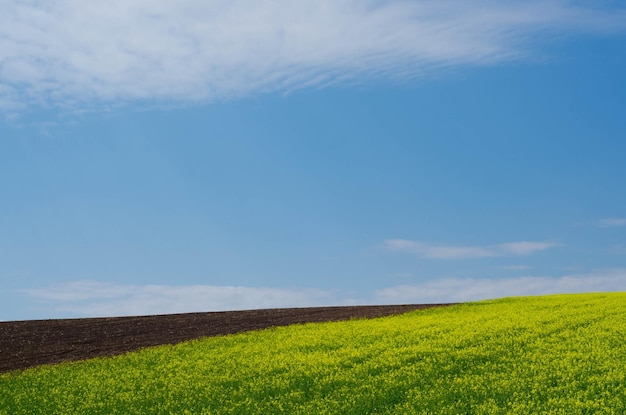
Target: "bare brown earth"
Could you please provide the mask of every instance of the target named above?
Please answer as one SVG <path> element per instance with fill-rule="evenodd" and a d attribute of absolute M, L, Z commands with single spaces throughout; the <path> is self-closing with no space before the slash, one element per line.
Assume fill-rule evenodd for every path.
<path fill-rule="evenodd" d="M 0 373 L 41 365 L 116 355 L 146 347 L 167 344 L 173 344 L 202 337 L 223 335 L 278 326 L 316 322 L 338 321 L 359 318 L 375 318 L 449 304 L 419 304 L 413 305 L 322 307 L 310 308 L 271 309 L 240 311 L 177 314 L 131 317 L 43 320 L 0 322 Z"/>

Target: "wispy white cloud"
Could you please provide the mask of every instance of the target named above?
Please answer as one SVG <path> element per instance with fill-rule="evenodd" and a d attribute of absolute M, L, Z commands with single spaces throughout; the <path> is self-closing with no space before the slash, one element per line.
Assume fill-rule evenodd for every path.
<path fill-rule="evenodd" d="M 264 288 L 229 286 L 192 285 L 188 286 L 156 285 L 128 285 L 90 281 L 77 281 L 36 289 L 21 290 L 30 298 L 44 303 L 56 314 L 94 317 L 99 316 L 121 316 L 233 310 L 331 305 L 337 302 L 332 292 L 314 289 Z"/>
<path fill-rule="evenodd" d="M 619 227 L 626 226 L 626 218 L 608 218 L 606 219 L 602 219 L 597 222 L 598 226 L 605 228 L 614 227 Z"/>
<path fill-rule="evenodd" d="M 609 249 L 609 251 L 611 254 L 618 255 L 626 255 L 626 245 L 617 244 L 613 244 Z"/>
<path fill-rule="evenodd" d="M 606 292 L 626 291 L 626 268 L 587 274 L 579 274 L 556 277 L 529 276 L 513 278 L 497 279 L 466 278 L 462 279 L 454 278 L 432 280 L 416 284 L 395 286 L 376 291 L 374 297 L 376 302 L 388 304 L 411 303 L 461 302 L 512 296 L 539 295 L 563 293 Z"/>
<path fill-rule="evenodd" d="M 503 269 L 513 271 L 518 271 L 527 270 L 531 268 L 530 266 L 526 265 L 508 265 L 510 266 L 505 266 L 501 268 Z"/>
<path fill-rule="evenodd" d="M 0 109 L 39 105 L 80 106 L 133 101 L 187 102 L 197 100 L 214 100 L 270 91 L 281 91 L 377 77 L 402 79 L 431 74 L 437 69 L 462 65 L 489 65 L 529 56 L 535 44 L 546 41 L 546 34 L 603 33 L 626 29 L 626 12 L 622 9 L 605 9 L 562 0 L 525 1 L 465 0 L 300 0 L 178 0 L 111 0 L 107 2 L 0 0 Z"/>
<path fill-rule="evenodd" d="M 369 292 L 362 292 L 356 297 L 345 292 L 314 289 L 292 289 L 197 285 L 193 286 L 147 285 L 128 285 L 90 281 L 80 281 L 20 291 L 27 296 L 26 302 L 39 304 L 47 318 L 55 317 L 96 317 L 142 315 L 193 312 L 336 305 L 463 302 L 510 296 L 537 295 L 586 292 L 609 292 L 626 291 L 626 269 L 614 269 L 585 274 L 575 274 L 558 277 L 530 276 L 498 279 L 480 278 L 447 278 L 394 286 Z"/>
<path fill-rule="evenodd" d="M 496 245 L 484 246 L 463 246 L 430 244 L 422 242 L 402 239 L 392 239 L 384 242 L 385 246 L 388 250 L 413 254 L 424 258 L 437 259 L 466 259 L 495 257 L 516 256 L 524 256 L 559 246 L 559 244 L 552 242 L 541 242 L 525 241 L 506 243 Z"/>

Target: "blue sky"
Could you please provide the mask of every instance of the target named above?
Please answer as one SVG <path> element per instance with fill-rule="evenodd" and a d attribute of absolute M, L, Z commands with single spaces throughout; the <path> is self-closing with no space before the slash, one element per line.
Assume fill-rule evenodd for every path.
<path fill-rule="evenodd" d="M 325 305 L 441 302 L 551 293 L 626 290 L 626 8 L 618 2 L 530 1 L 234 1 L 230 2 L 114 0 L 103 6 L 66 1 L 6 1 L 0 11 L 0 320 L 123 315 Z"/>

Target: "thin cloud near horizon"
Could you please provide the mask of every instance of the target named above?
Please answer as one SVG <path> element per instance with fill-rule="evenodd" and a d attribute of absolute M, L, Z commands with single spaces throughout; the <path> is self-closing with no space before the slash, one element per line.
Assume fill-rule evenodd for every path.
<path fill-rule="evenodd" d="M 525 276 L 501 279 L 481 278 L 444 278 L 427 280 L 410 284 L 397 285 L 364 293 L 359 297 L 336 291 L 305 288 L 285 288 L 195 285 L 130 285 L 93 281 L 77 281 L 37 288 L 19 290 L 18 293 L 38 302 L 48 315 L 53 314 L 64 316 L 101 317 L 240 310 L 249 309 L 382 304 L 462 302 L 517 296 L 595 292 L 609 292 L 626 291 L 626 269 L 608 269 L 585 274 L 574 274 L 557 277 L 543 276 Z"/>
<path fill-rule="evenodd" d="M 614 269 L 585 274 L 574 274 L 557 277 L 541 276 L 526 276 L 500 279 L 478 278 L 450 278 L 426 281 L 421 283 L 400 285 L 375 291 L 375 297 L 380 301 L 392 304 L 409 302 L 424 303 L 451 302 L 465 302 L 516 296 L 528 296 L 558 294 L 567 294 L 597 292 L 617 292 L 626 291 L 626 269 Z"/>
<path fill-rule="evenodd" d="M 603 219 L 598 221 L 597 223 L 599 227 L 604 228 L 622 227 L 626 226 L 626 218 L 606 218 L 608 219 Z"/>
<path fill-rule="evenodd" d="M 391 239 L 385 241 L 384 245 L 387 250 L 397 252 L 413 254 L 419 257 L 431 259 L 466 259 L 489 258 L 513 256 L 525 256 L 556 247 L 561 246 L 561 244 L 554 242 L 523 241 L 504 243 L 495 245 L 481 246 L 441 245 L 403 239 Z"/>
<path fill-rule="evenodd" d="M 93 317 L 104 316 L 120 316 L 181 313 L 208 311 L 224 311 L 269 308 L 284 308 L 331 305 L 337 301 L 332 291 L 316 289 L 197 285 L 133 285 L 87 280 L 57 284 L 42 288 L 23 289 L 17 292 L 36 300 L 56 313 Z"/>
<path fill-rule="evenodd" d="M 235 0 L 227 3 L 186 0 L 177 2 L 134 0 L 113 0 L 105 4 L 65 1 L 46 3 L 6 0 L 0 11 L 0 110 L 9 111 L 44 106 L 80 108 L 109 104 L 152 101 L 185 103 L 228 99 L 266 92 L 284 92 L 307 87 L 322 87 L 338 83 L 357 82 L 372 78 L 405 79 L 431 75 L 450 67 L 490 65 L 537 56 L 538 43 L 545 43 L 548 34 L 559 36 L 582 33 L 605 34 L 626 29 L 626 10 L 593 8 L 566 1 L 499 2 L 484 0 L 472 1 L 370 1 L 342 0 L 323 2 L 309 0 L 300 2 Z"/>

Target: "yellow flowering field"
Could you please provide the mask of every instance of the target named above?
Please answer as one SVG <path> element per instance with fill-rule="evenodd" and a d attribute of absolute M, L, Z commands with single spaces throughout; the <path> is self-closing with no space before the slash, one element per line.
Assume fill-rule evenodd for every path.
<path fill-rule="evenodd" d="M 175 345 L 150 348 L 120 356 L 36 368 L 0 375 L 0 414 L 312 414 L 626 414 L 626 293 L 610 293 L 507 298 L 425 310 L 380 319 L 298 325 L 235 335 L 203 339 Z"/>

